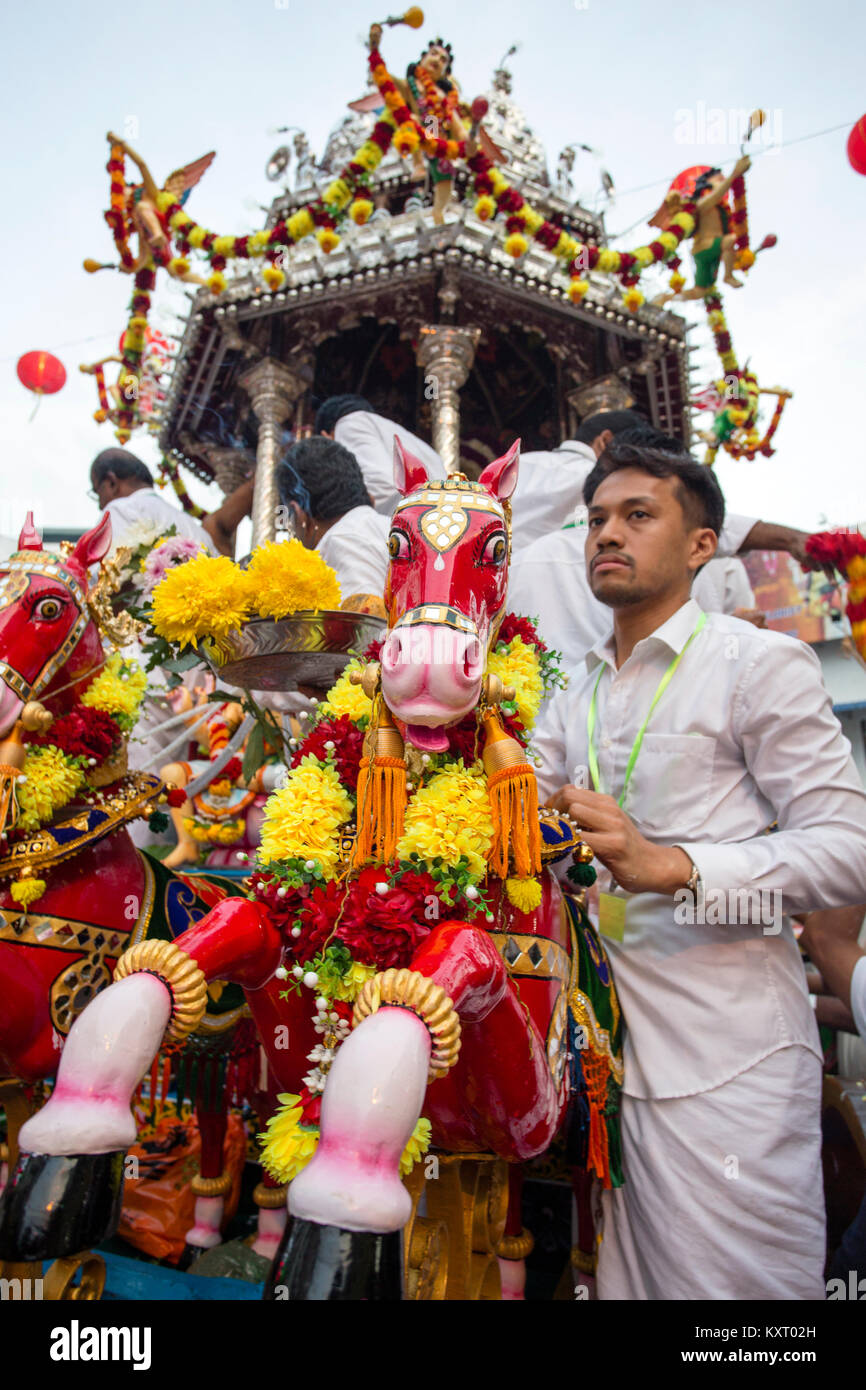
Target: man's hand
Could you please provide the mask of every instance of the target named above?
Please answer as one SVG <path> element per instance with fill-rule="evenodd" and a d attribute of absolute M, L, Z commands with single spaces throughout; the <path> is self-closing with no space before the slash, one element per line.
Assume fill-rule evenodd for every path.
<path fill-rule="evenodd" d="M 738 177 L 746 173 L 751 168 L 751 160 L 749 155 L 743 155 L 738 160 L 734 168 L 733 176 Z"/>
<path fill-rule="evenodd" d="M 371 51 L 377 49 L 382 37 L 382 26 L 379 24 L 372 24 L 370 30 L 368 40 L 368 46 Z"/>
<path fill-rule="evenodd" d="M 610 872 L 620 887 L 631 893 L 652 892 L 670 896 L 686 885 L 692 871 L 692 864 L 687 854 L 678 847 L 658 847 L 641 835 L 631 820 L 612 797 L 596 792 L 582 790 L 567 784 L 547 804 L 554 809 L 569 816 L 579 827 L 583 838 L 598 859 Z"/>

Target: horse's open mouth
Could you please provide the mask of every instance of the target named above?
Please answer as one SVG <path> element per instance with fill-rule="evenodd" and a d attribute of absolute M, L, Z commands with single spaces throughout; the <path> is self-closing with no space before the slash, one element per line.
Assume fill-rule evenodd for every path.
<path fill-rule="evenodd" d="M 446 729 L 442 726 L 430 727 L 414 724 L 406 724 L 406 739 L 416 748 L 423 752 L 436 753 L 447 751 L 449 745 Z"/>

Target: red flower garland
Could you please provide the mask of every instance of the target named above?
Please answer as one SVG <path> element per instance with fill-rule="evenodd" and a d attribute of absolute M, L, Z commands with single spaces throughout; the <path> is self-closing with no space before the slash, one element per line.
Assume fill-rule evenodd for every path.
<path fill-rule="evenodd" d="M 43 746 L 52 745 L 68 756 L 73 757 L 94 758 L 97 764 L 103 763 L 120 744 L 122 739 L 120 728 L 113 717 L 101 710 L 83 705 L 56 719 L 46 733 L 33 737 L 29 742 Z"/>

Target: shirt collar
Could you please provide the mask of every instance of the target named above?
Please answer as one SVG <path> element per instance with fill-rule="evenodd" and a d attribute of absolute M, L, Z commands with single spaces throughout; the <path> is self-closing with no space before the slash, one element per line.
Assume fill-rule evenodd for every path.
<path fill-rule="evenodd" d="M 651 634 L 637 643 L 631 654 L 642 653 L 652 643 L 661 643 L 676 655 L 681 653 L 693 632 L 702 610 L 691 596 L 684 604 Z M 605 639 L 601 639 L 586 655 L 587 670 L 591 671 L 603 662 L 616 671 L 616 654 L 614 634 L 612 630 Z"/>

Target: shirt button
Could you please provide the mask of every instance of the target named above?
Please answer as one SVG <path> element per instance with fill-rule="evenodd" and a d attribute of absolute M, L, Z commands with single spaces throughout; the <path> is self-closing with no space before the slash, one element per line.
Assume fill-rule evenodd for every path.
<path fill-rule="evenodd" d="M 611 739 L 606 736 L 602 740 L 602 746 L 605 748 L 609 748 L 611 745 Z"/>

